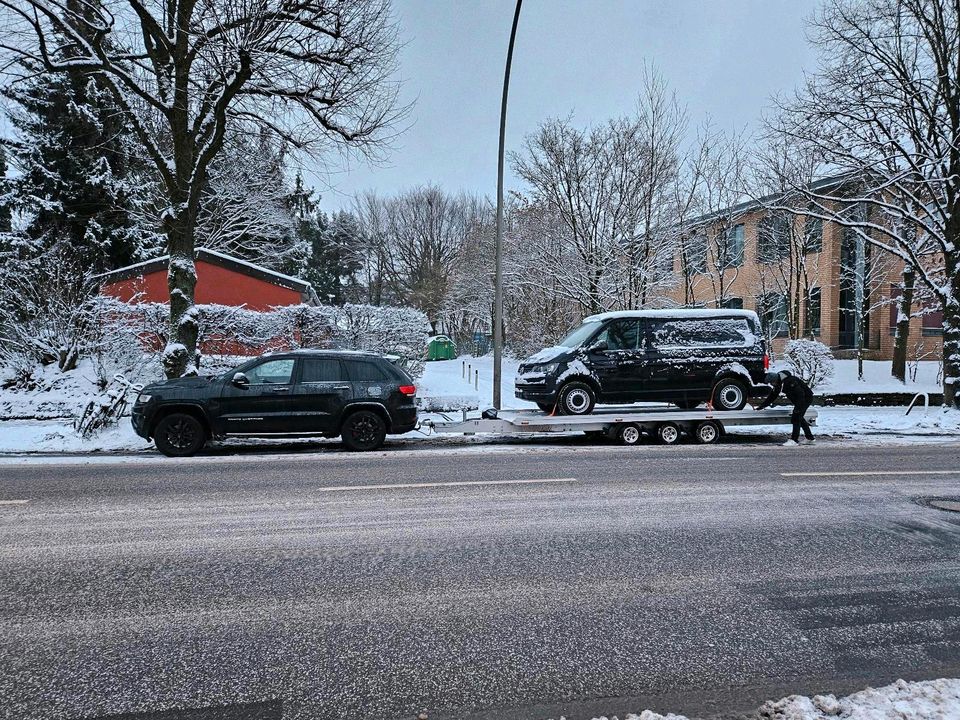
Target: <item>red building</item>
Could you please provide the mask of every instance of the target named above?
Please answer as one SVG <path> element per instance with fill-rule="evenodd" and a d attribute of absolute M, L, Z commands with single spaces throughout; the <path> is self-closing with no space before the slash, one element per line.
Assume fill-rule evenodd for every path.
<path fill-rule="evenodd" d="M 197 280 L 194 299 L 197 304 L 215 304 L 242 307 L 252 310 L 265 311 L 277 306 L 294 305 L 303 303 L 318 304 L 317 296 L 309 282 L 276 272 L 221 252 L 200 248 L 195 253 Z M 100 276 L 102 294 L 130 303 L 169 303 L 167 272 L 169 256 L 159 258 L 118 269 Z"/>

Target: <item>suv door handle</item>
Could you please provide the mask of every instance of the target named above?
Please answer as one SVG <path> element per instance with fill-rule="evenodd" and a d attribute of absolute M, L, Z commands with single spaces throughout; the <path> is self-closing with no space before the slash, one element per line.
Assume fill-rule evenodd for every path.
<path fill-rule="evenodd" d="M 338 385 L 333 387 L 335 388 L 333 389 L 341 390 L 345 389 L 349 390 L 353 387 L 350 385 Z"/>
<path fill-rule="evenodd" d="M 288 393 L 289 391 L 289 387 L 283 386 L 285 387 L 277 387 L 269 388 L 269 391 L 273 393 Z"/>

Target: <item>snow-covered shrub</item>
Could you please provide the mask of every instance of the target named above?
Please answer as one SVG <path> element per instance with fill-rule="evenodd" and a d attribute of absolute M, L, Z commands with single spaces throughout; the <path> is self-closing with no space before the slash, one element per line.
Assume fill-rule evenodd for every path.
<path fill-rule="evenodd" d="M 789 369 L 813 389 L 833 377 L 834 371 L 834 359 L 829 347 L 818 341 L 806 339 L 796 339 L 788 342 L 784 351 L 784 357 Z"/>
<path fill-rule="evenodd" d="M 205 355 L 218 356 L 254 355 L 271 350 L 282 350 L 298 348 L 332 348 L 362 350 L 402 357 L 406 368 L 417 378 L 422 373 L 423 361 L 422 356 L 430 326 L 425 315 L 416 309 L 365 305 L 318 306 L 302 305 L 282 306 L 264 312 L 223 305 L 197 305 L 198 341 Z M 166 344 L 165 325 L 160 319 L 167 310 L 165 305 L 149 303 L 130 305 L 114 301 L 111 313 L 112 321 L 132 327 L 145 345 L 154 348 L 161 348 Z"/>

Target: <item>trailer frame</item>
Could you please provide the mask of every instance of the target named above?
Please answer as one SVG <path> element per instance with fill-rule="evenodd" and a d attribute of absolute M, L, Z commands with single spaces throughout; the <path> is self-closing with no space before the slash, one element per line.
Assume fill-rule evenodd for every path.
<path fill-rule="evenodd" d="M 424 419 L 420 425 L 440 434 L 525 434 L 582 432 L 606 436 L 627 445 L 639 444 L 644 434 L 652 436 L 663 444 L 676 444 L 684 433 L 703 444 L 713 443 L 725 433 L 727 427 L 758 425 L 776 425 L 791 424 L 792 408 L 759 410 L 717 411 L 710 408 L 688 410 L 669 407 L 608 406 L 598 408 L 588 415 L 576 416 L 548 414 L 538 410 L 500 410 L 495 417 L 470 417 L 465 410 L 461 419 L 434 420 Z M 817 411 L 811 408 L 804 415 L 809 424 L 816 425 Z"/>

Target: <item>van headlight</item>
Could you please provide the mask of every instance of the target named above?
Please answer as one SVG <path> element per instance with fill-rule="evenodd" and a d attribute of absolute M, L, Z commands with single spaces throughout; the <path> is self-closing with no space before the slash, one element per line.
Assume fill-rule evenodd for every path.
<path fill-rule="evenodd" d="M 546 375 L 554 373 L 559 369 L 559 363 L 549 363 L 547 364 L 535 365 L 529 369 L 533 372 L 542 373 Z"/>

